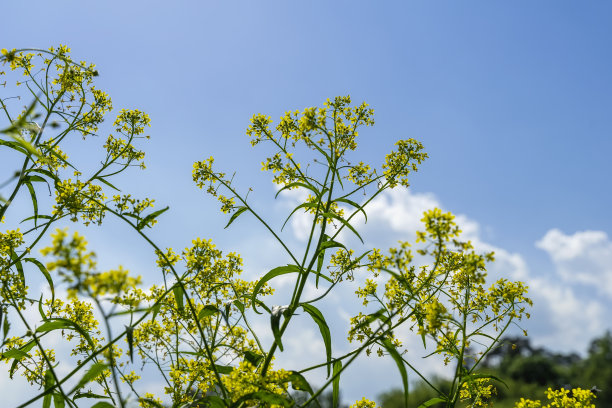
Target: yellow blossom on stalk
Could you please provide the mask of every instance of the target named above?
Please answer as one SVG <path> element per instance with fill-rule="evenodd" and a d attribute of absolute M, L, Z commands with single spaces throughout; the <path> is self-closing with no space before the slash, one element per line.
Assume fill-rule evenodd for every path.
<path fill-rule="evenodd" d="M 375 402 L 370 400 L 363 397 L 361 400 L 357 401 L 353 404 L 351 404 L 349 408 L 376 408 L 378 407 L 376 403 Z"/>
<path fill-rule="evenodd" d="M 521 398 L 521 400 L 515 403 L 515 408 L 595 408 L 593 401 L 597 396 L 592 391 L 580 388 L 576 388 L 569 390 L 562 388 L 558 390 L 554 390 L 549 387 L 545 393 L 550 402 L 544 406 L 540 400 L 532 400 Z"/>

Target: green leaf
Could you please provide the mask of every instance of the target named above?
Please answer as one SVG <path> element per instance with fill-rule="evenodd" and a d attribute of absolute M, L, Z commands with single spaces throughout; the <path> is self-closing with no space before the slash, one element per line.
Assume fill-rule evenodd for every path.
<path fill-rule="evenodd" d="M 168 205 L 167 207 L 164 208 L 160 210 L 154 212 L 148 215 L 144 218 L 137 224 L 136 229 L 140 231 L 152 221 L 160 215 L 169 209 Z"/>
<path fill-rule="evenodd" d="M 400 354 L 399 353 L 396 348 L 389 339 L 385 338 L 380 342 L 394 360 L 397 366 L 401 376 L 403 385 L 404 393 L 405 405 L 408 406 L 408 394 L 409 390 L 408 385 L 408 377 L 406 368 Z"/>
<path fill-rule="evenodd" d="M 163 408 L 165 407 L 156 401 L 152 399 L 148 398 L 142 398 L 141 400 L 158 408 Z M 115 408 L 114 406 L 113 408 Z"/>
<path fill-rule="evenodd" d="M 36 329 L 36 332 L 46 332 L 55 330 L 60 329 L 73 329 L 72 324 L 66 321 L 62 320 L 55 320 L 51 321 L 51 320 L 44 323 Z"/>
<path fill-rule="evenodd" d="M 281 339 L 281 335 L 279 326 L 280 324 L 280 319 L 283 314 L 289 309 L 285 306 L 273 306 L 270 319 L 271 323 L 271 327 L 275 341 L 279 348 L 282 353 L 283 347 Z"/>
<path fill-rule="evenodd" d="M 206 317 L 210 316 L 214 314 L 220 313 L 220 311 L 216 306 L 211 304 L 206 304 L 203 308 L 198 314 L 198 320 L 200 320 Z"/>
<path fill-rule="evenodd" d="M 245 360 L 252 364 L 254 367 L 258 367 L 259 363 L 262 361 L 264 356 L 260 354 L 254 352 L 250 350 L 248 350 L 244 352 L 244 354 Z"/>
<path fill-rule="evenodd" d="M 291 217 L 295 212 L 302 208 L 315 208 L 315 209 L 320 206 L 320 203 L 315 203 L 307 202 L 299 205 L 293 209 L 293 210 L 286 219 L 283 224 L 281 228 L 281 232 L 284 228 L 284 227 Z"/>
<path fill-rule="evenodd" d="M 211 408 L 226 408 L 227 406 L 224 400 L 218 396 L 212 395 L 208 395 L 196 401 L 194 401 L 197 405 L 195 406 L 201 406 Z"/>
<path fill-rule="evenodd" d="M 55 382 L 53 375 L 51 371 L 52 370 L 47 369 L 45 372 L 44 379 L 44 385 L 45 391 L 46 391 L 50 389 L 54 386 Z M 43 408 L 50 408 L 50 407 L 52 396 L 51 392 L 50 392 L 44 396 L 43 401 Z"/>
<path fill-rule="evenodd" d="M 69 329 L 77 331 L 88 343 L 92 347 L 96 347 L 92 340 L 90 336 L 81 326 L 69 319 L 63 318 L 49 318 L 46 322 L 36 329 L 36 332 L 46 332 L 59 329 Z"/>
<path fill-rule="evenodd" d="M 133 363 L 133 332 L 134 328 L 131 326 L 125 326 L 126 328 L 126 337 L 128 344 L 128 354 L 130 358 L 131 363 Z"/>
<path fill-rule="evenodd" d="M 4 316 L 3 327 L 3 343 L 6 338 L 8 334 L 10 328 L 10 324 L 8 320 L 8 316 Z"/>
<path fill-rule="evenodd" d="M 109 396 L 97 394 L 89 392 L 85 392 L 83 393 L 77 392 L 73 398 L 74 400 L 82 398 L 95 399 L 107 399 L 111 398 Z"/>
<path fill-rule="evenodd" d="M 184 292 L 182 287 L 183 286 L 178 285 L 174 286 L 173 291 L 177 305 L 178 310 L 181 311 L 184 309 Z"/>
<path fill-rule="evenodd" d="M 230 374 L 234 369 L 234 367 L 230 366 L 226 366 L 222 365 L 214 364 L 214 367 L 218 373 L 223 374 Z"/>
<path fill-rule="evenodd" d="M 351 200 L 346 198 L 339 198 L 333 201 L 339 202 L 342 202 L 350 205 L 357 208 L 357 209 L 363 213 L 365 220 L 366 224 L 367 222 L 367 215 L 365 211 L 362 206 Z"/>
<path fill-rule="evenodd" d="M 99 401 L 90 408 L 116 408 L 115 406 L 105 401 Z"/>
<path fill-rule="evenodd" d="M 89 368 L 82 377 L 72 390 L 68 393 L 71 394 L 93 380 L 105 371 L 108 367 L 108 365 L 103 363 L 93 363 Z"/>
<path fill-rule="evenodd" d="M 1 359 L 8 359 L 13 358 L 19 360 L 23 358 L 28 357 L 28 352 L 37 344 L 33 339 L 27 343 L 19 348 L 11 349 L 6 351 L 1 354 Z"/>
<path fill-rule="evenodd" d="M 288 265 L 279 267 L 273 269 L 267 273 L 258 281 L 253 290 L 251 297 L 253 309 L 256 313 L 261 314 L 261 312 L 258 312 L 255 306 L 256 302 L 256 297 L 259 291 L 267 282 L 276 277 L 282 275 L 290 273 L 300 272 L 302 270 L 296 265 Z"/>
<path fill-rule="evenodd" d="M 52 279 L 50 274 L 46 268 L 38 259 L 32 258 L 24 258 L 23 261 L 31 263 L 37 266 L 47 281 L 52 294 L 52 301 L 54 301 L 55 297 L 54 287 L 54 283 Z"/>
<path fill-rule="evenodd" d="M 244 206 L 241 206 L 233 213 L 224 229 L 228 228 L 234 221 L 237 217 L 247 210 L 248 208 Z"/>
<path fill-rule="evenodd" d="M 290 371 L 289 380 L 291 383 L 294 390 L 304 391 L 309 393 L 310 395 L 314 395 L 314 391 L 308 382 L 302 374 L 296 371 Z M 319 402 L 315 399 L 315 403 L 320 407 Z"/>
<path fill-rule="evenodd" d="M 109 182 L 104 178 L 106 176 L 98 176 L 93 179 L 94 180 L 98 180 L 105 184 L 106 185 L 117 191 L 122 191 Z"/>
<path fill-rule="evenodd" d="M 310 184 L 299 182 L 292 182 L 294 183 L 287 184 L 284 186 L 276 193 L 275 198 L 276 199 L 281 192 L 287 189 L 290 189 L 296 187 L 302 187 L 312 191 L 315 195 L 315 197 L 320 197 L 321 193 L 315 187 Z"/>
<path fill-rule="evenodd" d="M 323 216 L 328 218 L 337 220 L 342 223 L 342 224 L 348 228 L 360 239 L 361 243 L 365 243 L 355 228 L 347 221 L 342 217 L 336 214 L 328 212 L 327 212 L 320 214 Z"/>
<path fill-rule="evenodd" d="M 338 408 L 339 402 L 339 392 L 340 374 L 342 370 L 342 364 L 341 360 L 336 360 L 333 365 L 333 370 L 332 393 L 332 408 Z"/>
<path fill-rule="evenodd" d="M 448 401 L 447 400 L 439 397 L 435 397 L 419 405 L 418 408 L 427 408 L 440 403 L 444 403 Z"/>
<path fill-rule="evenodd" d="M 57 408 L 64 408 L 65 406 L 65 401 L 64 396 L 60 393 L 53 393 L 53 397 L 54 407 Z"/>
<path fill-rule="evenodd" d="M 310 304 L 300 304 L 304 311 L 307 312 L 318 326 L 325 345 L 327 362 L 327 378 L 330 374 L 332 355 L 331 336 L 329 326 L 328 326 L 322 313 L 314 306 Z"/>
<path fill-rule="evenodd" d="M 246 401 L 252 400 L 256 400 L 262 402 L 272 405 L 279 405 L 285 407 L 290 407 L 294 405 L 294 402 L 288 399 L 282 395 L 278 394 L 265 390 L 261 390 L 256 392 L 250 393 L 243 396 L 233 403 L 231 407 L 234 408 L 242 407 Z"/>

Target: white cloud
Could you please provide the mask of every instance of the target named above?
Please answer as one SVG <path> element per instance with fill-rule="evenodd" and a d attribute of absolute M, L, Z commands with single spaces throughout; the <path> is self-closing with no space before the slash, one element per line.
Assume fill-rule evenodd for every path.
<path fill-rule="evenodd" d="M 577 232 L 572 235 L 567 235 L 557 229 L 552 229 L 546 233 L 544 237 L 536 243 L 537 247 L 547 252 L 555 264 L 558 275 L 567 284 L 576 283 L 588 286 L 612 299 L 612 243 L 606 233 L 601 231 L 587 231 Z"/>

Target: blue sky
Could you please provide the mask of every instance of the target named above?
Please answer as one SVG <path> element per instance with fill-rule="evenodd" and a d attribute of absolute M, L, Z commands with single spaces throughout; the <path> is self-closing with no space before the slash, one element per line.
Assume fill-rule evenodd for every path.
<path fill-rule="evenodd" d="M 97 85 L 111 95 L 115 108 L 130 107 L 147 111 L 152 118 L 151 139 L 146 146 L 148 170 L 122 178 L 123 190 L 154 197 L 159 206 L 172 206 L 154 233 L 163 246 L 185 247 L 194 236 L 213 238 L 222 249 L 241 251 L 255 272 L 275 265 L 274 251 L 261 251 L 263 229 L 242 218 L 233 229 L 223 230 L 226 220 L 218 215 L 217 204 L 192 185 L 191 163 L 213 155 L 221 167 L 234 170 L 242 187 L 254 186 L 253 200 L 271 217 L 286 204 L 270 200 L 274 189 L 265 174 L 258 174 L 262 153 L 251 148 L 244 133 L 252 114 L 260 112 L 277 118 L 285 111 L 320 105 L 328 97 L 351 94 L 354 102 L 366 101 L 376 110 L 376 126 L 361 133 L 362 158 L 379 164 L 397 139 L 413 137 L 421 141 L 431 157 L 413 177 L 410 193 L 389 197 L 387 204 L 408 218 L 424 205 L 439 205 L 462 216 L 476 242 L 501 254 L 499 272 L 528 281 L 537 301 L 531 322 L 527 324 L 534 341 L 562 350 L 584 351 L 590 339 L 612 325 L 605 318 L 612 306 L 612 230 L 610 176 L 612 88 L 612 5 L 608 2 L 537 1 L 409 2 L 321 1 L 299 2 L 273 1 L 211 2 L 197 1 L 11 2 L 2 5 L 0 48 L 45 48 L 62 43 L 72 47 L 74 57 L 96 63 L 101 74 Z M 110 231 L 81 228 L 101 255 L 107 252 L 109 265 L 121 263 L 142 271 L 152 259 L 136 240 L 116 243 L 120 224 Z M 382 207 L 378 216 L 381 223 L 366 226 L 380 247 L 392 245 L 394 239 L 411 239 L 412 227 L 394 224 Z M 385 382 L 373 381 L 367 391 L 371 398 L 385 389 Z M 92 145 L 75 140 L 76 152 L 89 153 Z M 299 245 L 299 225 L 293 225 L 287 236 Z M 347 397 L 356 397 L 362 386 L 346 384 Z"/>

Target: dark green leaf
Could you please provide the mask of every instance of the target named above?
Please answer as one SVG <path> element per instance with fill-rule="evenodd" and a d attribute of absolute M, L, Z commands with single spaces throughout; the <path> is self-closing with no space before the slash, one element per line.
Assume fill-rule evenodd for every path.
<path fill-rule="evenodd" d="M 101 374 L 108 368 L 107 364 L 101 363 L 95 363 L 89 367 L 89 368 L 82 377 L 72 390 L 71 390 L 69 394 L 73 393 L 77 390 L 81 388 L 88 383 L 92 381 Z"/>
<path fill-rule="evenodd" d="M 90 408 L 116 408 L 115 406 L 105 401 L 99 401 Z"/>
<path fill-rule="evenodd" d="M 439 397 L 435 397 L 419 405 L 418 408 L 427 408 L 440 403 L 444 403 L 448 401 L 447 400 Z"/>
<path fill-rule="evenodd" d="M 241 206 L 243 207 L 239 207 L 232 215 L 229 220 L 227 224 L 224 228 L 228 228 L 234 221 L 237 217 L 247 210 L 247 207 Z"/>
<path fill-rule="evenodd" d="M 256 400 L 262 402 L 272 405 L 279 405 L 285 407 L 289 407 L 293 406 L 294 402 L 288 399 L 284 395 L 276 394 L 266 390 L 261 390 L 256 392 L 255 392 L 244 395 L 232 404 L 232 408 L 236 407 L 242 407 L 246 401 L 252 400 Z"/>
<path fill-rule="evenodd" d="M 53 393 L 53 397 L 54 407 L 57 408 L 64 408 L 65 406 L 65 401 L 64 396 L 60 393 Z"/>
<path fill-rule="evenodd" d="M 404 393 L 405 405 L 408 406 L 408 394 L 409 390 L 408 385 L 408 377 L 406 368 L 400 354 L 399 353 L 396 348 L 389 339 L 385 338 L 381 342 L 382 346 L 384 347 L 394 360 L 397 366 L 401 376 L 403 385 Z"/>
<path fill-rule="evenodd" d="M 363 240 L 355 228 L 346 220 L 342 217 L 336 214 L 328 212 L 326 212 L 321 215 L 329 219 L 333 219 L 337 220 L 352 231 L 360 240 L 363 244 L 364 242 Z"/>
<path fill-rule="evenodd" d="M 275 341 L 279 348 L 282 353 L 283 347 L 281 339 L 281 335 L 279 326 L 280 324 L 280 319 L 283 314 L 287 311 L 287 306 L 273 306 L 270 318 L 272 330 Z"/>
<path fill-rule="evenodd" d="M 221 374 L 230 374 L 234 369 L 234 367 L 230 366 L 226 366 L 222 365 L 214 364 L 214 366 L 217 372 Z"/>
<path fill-rule="evenodd" d="M 338 408 L 339 404 L 339 392 L 340 374 L 342 370 L 342 364 L 341 360 L 336 360 L 333 365 L 333 370 L 332 393 L 332 408 Z"/>
<path fill-rule="evenodd" d="M 302 270 L 296 265 L 287 265 L 279 267 L 273 269 L 264 275 L 257 283 L 253 290 L 251 298 L 253 305 L 253 309 L 256 313 L 260 314 L 262 313 L 258 312 L 255 306 L 256 302 L 256 297 L 259 291 L 267 282 L 276 277 L 282 275 L 290 273 L 300 272 Z"/>
<path fill-rule="evenodd" d="M 286 219 L 283 224 L 281 228 L 283 231 L 284 227 L 291 217 L 295 212 L 302 208 L 318 208 L 320 205 L 320 203 L 315 203 L 307 202 L 299 205 L 293 209 L 293 210 Z"/>
<path fill-rule="evenodd" d="M 254 352 L 249 350 L 246 350 L 244 354 L 245 360 L 252 364 L 256 368 L 263 359 L 263 355 Z"/>
<path fill-rule="evenodd" d="M 198 405 L 196 406 L 201 406 L 209 408 L 226 408 L 227 406 L 224 401 L 223 399 L 218 396 L 212 395 L 208 395 L 196 401 L 195 401 Z"/>
<path fill-rule="evenodd" d="M 169 207 L 166 207 L 162 209 L 154 212 L 148 215 L 139 222 L 136 226 L 137 230 L 141 230 L 157 217 L 169 209 Z"/>
<path fill-rule="evenodd" d="M 327 378 L 330 374 L 332 355 L 331 336 L 329 328 L 322 313 L 314 306 L 310 304 L 300 304 L 304 311 L 307 312 L 318 326 L 325 345 L 327 362 Z"/>
<path fill-rule="evenodd" d="M 45 372 L 44 379 L 44 383 L 45 391 L 49 390 L 50 389 L 54 386 L 55 382 L 53 375 L 51 371 L 52 370 L 47 369 Z M 50 392 L 44 396 L 43 401 L 43 408 L 50 408 L 50 407 L 52 396 L 51 392 Z"/>
<path fill-rule="evenodd" d="M 134 328 L 131 326 L 126 326 L 126 337 L 128 344 L 128 354 L 132 364 L 133 362 L 133 332 Z"/>
<path fill-rule="evenodd" d="M 281 192 L 287 189 L 291 189 L 297 187 L 302 187 L 312 191 L 315 195 L 315 197 L 320 197 L 321 193 L 313 186 L 309 184 L 300 182 L 292 182 L 294 183 L 287 184 L 284 186 L 276 193 L 275 198 L 276 199 Z"/>
<path fill-rule="evenodd" d="M 94 180 L 98 180 L 115 190 L 117 191 L 121 191 L 112 184 L 105 179 L 104 176 L 97 176 L 99 177 L 95 177 Z"/>
<path fill-rule="evenodd" d="M 176 301 L 178 310 L 181 311 L 184 309 L 184 292 L 182 286 L 181 286 L 177 284 L 173 289 L 174 296 Z"/>
<path fill-rule="evenodd" d="M 202 310 L 198 313 L 198 320 L 200 320 L 204 318 L 220 312 L 220 311 L 215 305 L 209 304 L 204 306 Z"/>
<path fill-rule="evenodd" d="M 366 224 L 367 222 L 367 215 L 365 211 L 362 206 L 351 200 L 346 198 L 339 198 L 334 201 L 338 202 L 342 202 L 350 205 L 357 208 L 357 209 L 363 213 L 365 220 Z"/>
<path fill-rule="evenodd" d="M 54 284 L 50 274 L 46 268 L 38 259 L 32 258 L 24 258 L 23 261 L 31 263 L 37 266 L 47 281 L 52 295 L 52 301 L 55 299 Z"/>

